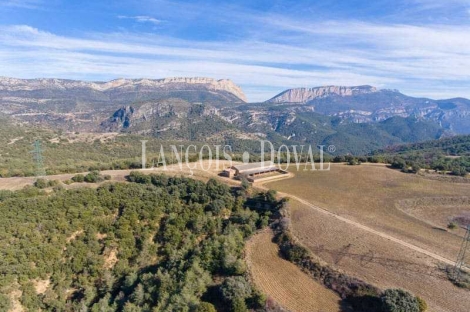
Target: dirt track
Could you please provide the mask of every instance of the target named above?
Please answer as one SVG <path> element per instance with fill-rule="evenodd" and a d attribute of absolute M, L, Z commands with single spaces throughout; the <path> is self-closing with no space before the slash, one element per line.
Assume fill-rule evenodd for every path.
<path fill-rule="evenodd" d="M 429 251 L 387 234 L 373 229 L 360 223 L 341 216 L 318 206 L 312 204 L 306 200 L 294 195 L 282 192 L 278 192 L 278 196 L 287 197 L 297 201 L 305 205 L 314 210 L 335 218 L 341 221 L 349 224 L 376 235 L 399 244 L 403 246 L 426 255 L 434 259 L 449 265 L 455 265 L 455 262 Z M 265 190 L 270 190 L 261 183 L 256 186 Z"/>
<path fill-rule="evenodd" d="M 284 193 L 279 193 L 281 196 L 288 197 L 297 201 L 317 211 L 333 217 L 343 222 L 347 223 L 381 237 L 394 242 L 435 259 L 446 264 L 453 265 L 456 263 L 451 260 L 445 258 L 432 252 L 425 250 L 419 247 L 402 240 L 394 237 L 385 233 L 375 230 L 360 223 L 346 218 L 338 215 L 327 210 L 312 204 L 307 201 L 300 198 L 299 197 Z"/>

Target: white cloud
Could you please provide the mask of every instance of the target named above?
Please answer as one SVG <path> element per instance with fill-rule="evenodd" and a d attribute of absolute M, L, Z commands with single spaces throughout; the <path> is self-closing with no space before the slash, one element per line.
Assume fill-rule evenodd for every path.
<path fill-rule="evenodd" d="M 43 4 L 43 0 L 5 0 L 0 3 L 0 6 L 10 7 L 14 7 L 28 9 L 35 9 L 39 7 Z"/>
<path fill-rule="evenodd" d="M 470 31 L 469 27 L 392 25 L 352 22 L 327 22 L 307 24 L 285 19 L 274 19 L 266 27 L 279 32 L 288 31 L 300 34 L 271 42 L 257 39 L 236 40 L 217 42 L 188 41 L 148 34 L 115 33 L 111 34 L 89 34 L 83 38 L 60 36 L 23 25 L 17 26 L 0 27 L 0 74 L 23 77 L 39 77 L 43 76 L 84 79 L 110 79 L 118 77 L 140 77 L 159 78 L 167 76 L 206 76 L 216 78 L 230 78 L 245 88 L 250 100 L 254 101 L 265 100 L 284 88 L 333 84 L 348 85 L 370 84 L 380 87 L 398 89 L 423 96 L 427 92 L 436 97 L 453 96 L 470 96 L 470 90 L 463 85 L 470 83 L 470 45 Z M 450 92 L 450 84 L 456 85 Z"/>
<path fill-rule="evenodd" d="M 151 23 L 155 25 L 159 25 L 162 21 L 158 19 L 148 16 L 140 16 L 142 15 L 136 16 L 125 16 L 121 15 L 117 17 L 120 19 L 131 19 L 141 23 Z"/>

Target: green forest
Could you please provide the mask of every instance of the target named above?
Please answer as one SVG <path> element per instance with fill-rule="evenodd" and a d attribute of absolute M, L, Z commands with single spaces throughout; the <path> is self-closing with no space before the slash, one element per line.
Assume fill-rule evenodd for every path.
<path fill-rule="evenodd" d="M 19 290 L 21 295 L 17 299 L 27 311 L 133 311 L 243 311 L 252 310 L 265 311 L 265 296 L 250 283 L 243 257 L 244 242 L 257 230 L 266 226 L 277 213 L 280 205 L 273 191 L 262 193 L 255 192 L 244 182 L 240 188 L 231 188 L 212 179 L 206 183 L 188 178 L 159 175 L 145 175 L 134 172 L 128 177 L 129 183 L 106 183 L 95 189 L 85 188 L 71 190 L 55 189 L 51 194 L 37 187 L 28 187 L 18 192 L 0 191 L 0 213 L 2 217 L 0 228 L 0 311 L 6 311 L 13 303 L 13 294 Z M 41 291 L 39 285 L 44 282 L 47 287 Z"/>
<path fill-rule="evenodd" d="M 371 154 L 372 156 L 366 159 L 370 161 L 390 163 L 393 168 L 400 169 L 404 171 L 416 172 L 420 169 L 430 169 L 444 173 L 448 173 L 459 176 L 464 176 L 470 172 L 470 135 L 462 135 L 453 137 L 419 143 L 405 145 L 393 146 L 386 149 L 377 151 Z"/>

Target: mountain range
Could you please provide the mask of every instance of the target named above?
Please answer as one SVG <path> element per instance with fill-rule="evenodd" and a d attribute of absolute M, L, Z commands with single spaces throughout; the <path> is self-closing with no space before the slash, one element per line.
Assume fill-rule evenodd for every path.
<path fill-rule="evenodd" d="M 289 104 L 303 104 L 324 115 L 335 116 L 358 123 L 382 121 L 394 116 L 407 117 L 414 117 L 437 122 L 444 128 L 456 133 L 465 134 L 470 133 L 470 100 L 462 98 L 456 98 L 444 100 L 434 100 L 426 98 L 416 98 L 405 95 L 396 90 L 379 89 L 369 86 L 346 87 L 338 86 L 327 86 L 325 87 L 289 89 L 267 101 L 268 103 Z"/>
<path fill-rule="evenodd" d="M 242 89 L 228 79 L 217 80 L 208 78 L 122 79 L 118 79 L 107 82 L 92 82 L 58 79 L 17 79 L 0 77 L 0 114 L 9 116 L 10 120 L 26 124 L 38 124 L 48 128 L 78 132 L 123 132 L 169 139 L 197 141 L 232 142 L 237 140 L 252 141 L 264 138 L 280 143 L 336 145 L 338 152 L 357 154 L 395 144 L 414 142 L 454 135 L 470 133 L 470 100 L 460 98 L 437 100 L 407 96 L 396 90 L 383 90 L 368 86 L 347 87 L 343 86 L 326 86 L 322 87 L 289 89 L 262 103 L 247 103 Z"/>

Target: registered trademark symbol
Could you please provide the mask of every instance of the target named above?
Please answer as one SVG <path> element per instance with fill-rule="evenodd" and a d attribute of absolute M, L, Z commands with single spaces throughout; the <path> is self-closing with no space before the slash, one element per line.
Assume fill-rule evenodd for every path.
<path fill-rule="evenodd" d="M 336 151 L 336 147 L 333 145 L 329 145 L 327 149 L 329 153 L 334 153 Z"/>

